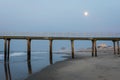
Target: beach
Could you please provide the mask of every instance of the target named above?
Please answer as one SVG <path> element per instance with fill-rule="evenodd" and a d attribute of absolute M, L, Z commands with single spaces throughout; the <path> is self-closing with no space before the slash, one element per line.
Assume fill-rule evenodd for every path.
<path fill-rule="evenodd" d="M 50 65 L 40 71 L 39 71 L 34 74 L 30 76 L 26 79 L 24 80 L 119 80 L 120 69 L 119 65 L 120 67 L 120 55 L 115 55 L 113 54 L 113 50 L 108 50 L 106 49 L 104 50 L 105 49 L 98 51 L 98 57 L 91 57 L 91 52 L 87 51 L 89 52 L 75 52 L 75 59 L 70 59 L 72 58 L 66 59 L 68 60 L 58 62 L 52 65 Z"/>

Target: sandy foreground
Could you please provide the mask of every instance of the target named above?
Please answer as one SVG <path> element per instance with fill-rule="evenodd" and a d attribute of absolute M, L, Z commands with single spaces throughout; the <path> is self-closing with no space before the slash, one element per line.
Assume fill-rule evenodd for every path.
<path fill-rule="evenodd" d="M 120 56 L 118 55 L 114 55 L 112 51 L 101 51 L 103 52 L 98 52 L 98 57 L 91 57 L 91 53 L 89 52 L 76 52 L 75 55 L 76 56 L 75 59 L 69 59 L 64 61 L 58 62 L 45 68 L 41 71 L 34 74 L 27 78 L 26 80 L 120 80 Z"/>

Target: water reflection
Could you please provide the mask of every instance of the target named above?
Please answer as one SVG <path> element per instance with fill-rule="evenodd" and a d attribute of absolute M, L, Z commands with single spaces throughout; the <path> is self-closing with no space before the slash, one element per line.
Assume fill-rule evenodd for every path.
<path fill-rule="evenodd" d="M 28 73 L 31 74 L 32 74 L 32 70 L 31 61 L 27 61 L 28 69 Z"/>
<path fill-rule="evenodd" d="M 15 80 L 11 78 L 13 77 L 12 76 L 10 67 L 10 63 L 8 62 L 4 62 L 4 66 L 5 76 L 6 80 Z M 32 70 L 31 61 L 27 61 L 28 74 L 30 74 L 28 75 L 32 74 Z"/>
<path fill-rule="evenodd" d="M 9 63 L 5 62 L 4 63 L 4 67 L 6 80 L 12 80 L 11 75 Z"/>

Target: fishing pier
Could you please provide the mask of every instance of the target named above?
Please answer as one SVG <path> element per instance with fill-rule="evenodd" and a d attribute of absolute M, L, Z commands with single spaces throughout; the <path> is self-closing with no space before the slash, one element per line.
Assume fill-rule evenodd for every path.
<path fill-rule="evenodd" d="M 0 39 L 3 39 L 4 41 L 4 62 L 9 61 L 10 55 L 10 41 L 14 39 L 19 40 L 27 40 L 27 60 L 30 61 L 31 59 L 31 41 L 36 40 L 49 40 L 49 57 L 50 63 L 51 65 L 53 61 L 51 60 L 53 60 L 52 51 L 52 46 L 54 45 L 53 42 L 55 40 L 70 40 L 71 42 L 71 55 L 74 60 L 74 41 L 77 40 L 87 40 L 91 41 L 91 51 L 92 49 L 91 54 L 92 57 L 97 57 L 97 50 L 96 41 L 101 41 L 99 40 L 105 41 L 109 41 L 113 42 L 114 54 L 120 54 L 119 45 L 120 37 L 90 37 L 92 36 L 88 37 L 47 37 L 33 36 L 0 36 Z"/>

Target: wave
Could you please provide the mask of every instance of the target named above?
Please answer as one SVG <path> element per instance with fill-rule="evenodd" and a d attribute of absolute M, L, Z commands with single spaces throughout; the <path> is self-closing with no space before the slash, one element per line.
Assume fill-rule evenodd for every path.
<path fill-rule="evenodd" d="M 24 52 L 14 52 L 10 54 L 10 57 L 19 56 L 23 56 L 27 54 Z M 4 54 L 0 54 L 0 59 L 4 59 Z"/>
<path fill-rule="evenodd" d="M 32 57 L 33 55 L 35 59 L 36 58 L 40 57 L 40 55 L 43 57 L 47 57 L 45 56 L 49 54 L 49 51 L 32 51 L 31 53 Z M 12 52 L 10 53 L 10 57 L 14 57 L 25 56 L 27 55 L 27 52 L 25 51 L 21 51 L 23 52 Z M 71 52 L 67 50 L 60 50 L 58 51 L 53 51 L 53 53 L 62 53 L 65 52 L 63 53 Z M 4 58 L 4 52 L 0 53 L 0 60 L 3 60 Z M 38 57 L 38 55 L 39 55 L 39 56 Z"/>
<path fill-rule="evenodd" d="M 17 56 L 22 56 L 27 54 L 23 52 L 15 52 L 11 54 L 10 53 L 10 57 Z"/>
<path fill-rule="evenodd" d="M 27 55 L 27 52 L 12 52 L 10 55 L 10 57 L 18 56 L 22 56 Z M 34 54 L 45 53 L 49 53 L 45 51 L 46 52 L 43 51 L 41 52 L 30 52 Z M 0 59 L 4 57 L 4 53 L 1 53 L 0 55 Z"/>

